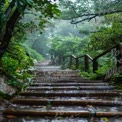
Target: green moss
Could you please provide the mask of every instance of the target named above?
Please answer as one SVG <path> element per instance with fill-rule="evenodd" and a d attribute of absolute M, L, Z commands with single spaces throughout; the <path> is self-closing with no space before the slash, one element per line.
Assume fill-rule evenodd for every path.
<path fill-rule="evenodd" d="M 110 79 L 110 83 L 116 86 L 118 88 L 116 89 L 122 90 L 122 73 L 118 74 L 113 75 Z"/>
<path fill-rule="evenodd" d="M 11 96 L 7 94 L 0 91 L 0 99 L 4 98 L 5 99 L 9 99 L 10 97 Z"/>

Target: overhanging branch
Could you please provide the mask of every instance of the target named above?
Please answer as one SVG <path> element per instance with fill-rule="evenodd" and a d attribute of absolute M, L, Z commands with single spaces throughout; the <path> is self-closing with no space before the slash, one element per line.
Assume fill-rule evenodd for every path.
<path fill-rule="evenodd" d="M 118 10 L 114 11 L 108 12 L 104 12 L 93 14 L 87 13 L 89 14 L 84 14 L 78 17 L 82 19 L 80 20 L 76 20 L 76 18 L 72 18 L 71 24 L 76 24 L 80 23 L 84 21 L 89 21 L 93 19 L 94 18 L 106 15 L 117 13 L 121 13 L 122 11 L 122 10 Z M 75 20 L 74 21 L 74 19 L 75 19 Z"/>

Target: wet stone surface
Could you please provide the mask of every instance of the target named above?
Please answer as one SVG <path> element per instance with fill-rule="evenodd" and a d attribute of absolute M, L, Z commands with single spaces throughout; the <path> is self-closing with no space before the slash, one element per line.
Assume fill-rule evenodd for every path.
<path fill-rule="evenodd" d="M 69 117 L 64 117 L 66 118 L 59 116 L 61 117 L 50 118 L 52 117 L 38 118 L 39 117 L 33 118 L 28 116 L 26 117 L 21 117 L 23 118 L 17 117 L 19 118 L 14 117 L 16 118 L 13 117 L 13 119 L 7 119 L 7 118 L 3 120 L 0 121 L 3 122 L 122 122 L 122 118 L 114 117 L 116 118 L 108 118 L 104 117 L 98 118 L 76 118 L 78 117 L 73 118 L 73 116 Z"/>
<path fill-rule="evenodd" d="M 25 105 L 23 104 L 24 105 L 17 103 L 12 103 L 7 107 L 6 111 L 3 111 L 3 116 L 1 113 L 0 118 L 0 122 L 122 122 L 122 109 L 122 105 L 118 106 L 114 105 L 110 106 L 109 105 L 104 106 L 104 105 L 100 106 L 90 103 L 83 106 L 81 105 L 60 105 L 60 104 L 55 106 L 50 103 L 51 100 L 56 100 L 60 101 L 64 100 L 66 101 L 71 100 L 78 101 L 76 100 L 84 101 L 82 100 L 91 101 L 95 101 L 93 100 L 102 101 L 106 101 L 121 102 L 122 100 L 122 93 L 120 92 L 116 92 L 117 95 L 113 95 L 110 93 L 113 93 L 116 88 L 101 80 L 97 81 L 98 80 L 92 81 L 83 78 L 79 76 L 79 71 L 65 70 L 61 70 L 59 66 L 49 66 L 47 62 L 46 63 L 42 62 L 44 63 L 38 63 L 35 68 L 37 68 L 36 78 L 34 80 L 31 86 L 27 87 L 29 88 L 33 88 L 31 90 L 27 89 L 21 92 L 35 93 L 34 92 L 42 93 L 44 94 L 40 97 L 41 96 L 29 95 L 21 95 L 21 94 L 15 97 L 14 99 L 18 99 L 23 100 L 23 99 L 44 100 L 48 100 L 47 104 L 41 104 L 37 105 L 33 103 L 32 105 L 28 105 L 29 103 Z M 59 96 L 59 94 L 63 94 L 64 93 L 68 93 L 68 94 L 72 93 L 76 94 L 80 93 L 84 93 L 88 94 L 84 97 L 76 96 Z M 98 118 L 97 112 L 98 114 L 100 111 L 102 115 L 104 112 L 108 112 L 106 113 L 112 116 L 111 117 L 105 116 L 101 116 L 101 114 Z M 103 94 L 99 96 L 89 96 L 89 94 L 94 93 L 100 93 L 98 92 L 103 93 Z M 69 89 L 67 89 L 73 87 L 83 87 L 87 89 L 77 89 L 73 90 Z M 79 116 L 78 112 L 82 112 L 85 116 L 83 117 Z M 57 93 L 57 94 L 50 97 L 47 95 L 51 93 Z M 41 86 L 33 86 L 33 84 L 35 84 L 42 83 Z M 45 88 L 43 87 L 48 87 L 49 89 L 44 90 L 40 88 Z M 64 117 L 64 112 L 68 112 L 69 114 L 67 117 L 67 113 Z M 104 93 L 109 93 L 111 94 L 107 96 L 106 97 Z M 44 111 L 45 113 L 42 118 L 40 113 L 42 113 L 43 114 Z M 62 87 L 68 87 L 65 89 L 61 90 Z M 58 88 L 54 90 L 50 88 L 53 88 L 56 87 Z M 25 115 L 21 112 L 25 112 L 25 114 L 30 113 L 27 115 Z M 112 112 L 116 113 L 116 115 L 112 115 Z M 57 111 L 62 113 L 58 115 Z M 72 111 L 76 113 L 72 115 Z M 118 116 L 118 114 L 121 115 L 121 116 Z M 52 116 L 51 114 L 53 114 L 53 118 Z M 82 83 L 82 85 L 79 84 Z M 87 115 L 85 113 L 86 111 Z M 21 114 L 20 116 L 18 115 Z"/>

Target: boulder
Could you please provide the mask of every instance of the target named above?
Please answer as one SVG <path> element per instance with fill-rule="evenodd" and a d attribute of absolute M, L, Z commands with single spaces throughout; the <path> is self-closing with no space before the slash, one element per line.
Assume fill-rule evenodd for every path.
<path fill-rule="evenodd" d="M 6 82 L 6 77 L 0 77 L 0 92 L 2 92 L 9 95 L 13 95 L 16 91 L 15 89 L 10 86 L 6 83 L 7 81 Z"/>

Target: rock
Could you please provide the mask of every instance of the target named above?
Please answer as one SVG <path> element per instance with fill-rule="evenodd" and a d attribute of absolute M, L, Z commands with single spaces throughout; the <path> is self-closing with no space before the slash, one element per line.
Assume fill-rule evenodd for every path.
<path fill-rule="evenodd" d="M 15 89 L 14 89 L 10 86 L 6 84 L 6 78 L 4 77 L 0 77 L 0 91 L 9 95 L 12 95 L 16 92 Z"/>

